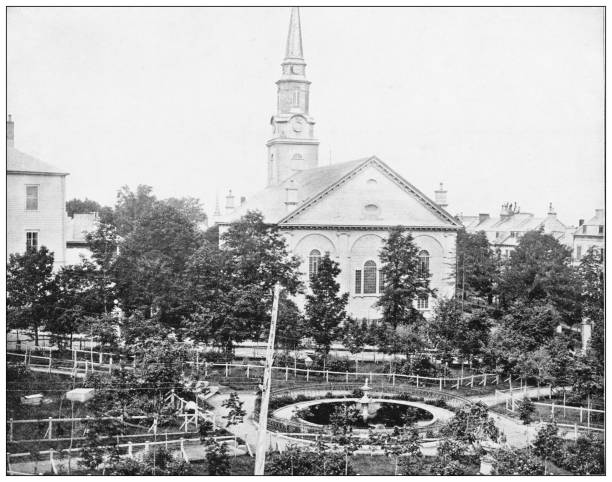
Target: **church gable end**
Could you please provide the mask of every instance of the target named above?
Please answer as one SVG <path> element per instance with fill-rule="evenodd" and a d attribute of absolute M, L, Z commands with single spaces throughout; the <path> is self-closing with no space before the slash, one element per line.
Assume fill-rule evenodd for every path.
<path fill-rule="evenodd" d="M 428 228 L 445 228 L 456 229 L 458 224 L 451 216 L 406 182 L 386 165 L 375 158 L 370 159 L 323 191 L 307 200 L 303 205 L 280 222 L 282 226 L 301 225 L 324 225 L 381 227 L 399 225 Z"/>

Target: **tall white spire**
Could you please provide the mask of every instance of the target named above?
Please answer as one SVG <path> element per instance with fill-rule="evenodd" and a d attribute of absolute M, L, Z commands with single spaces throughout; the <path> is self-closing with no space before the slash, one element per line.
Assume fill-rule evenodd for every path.
<path fill-rule="evenodd" d="M 299 7 L 292 7 L 289 26 L 286 48 L 285 60 L 289 60 L 296 59 L 303 60 L 303 51 Z"/>

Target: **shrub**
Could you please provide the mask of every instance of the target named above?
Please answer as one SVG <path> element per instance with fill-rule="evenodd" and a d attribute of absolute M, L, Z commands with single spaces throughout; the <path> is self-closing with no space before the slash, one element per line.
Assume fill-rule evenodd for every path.
<path fill-rule="evenodd" d="M 532 420 L 532 416 L 536 410 L 535 405 L 529 398 L 525 398 L 518 402 L 518 412 L 520 420 L 522 420 L 524 425 L 529 424 Z"/>

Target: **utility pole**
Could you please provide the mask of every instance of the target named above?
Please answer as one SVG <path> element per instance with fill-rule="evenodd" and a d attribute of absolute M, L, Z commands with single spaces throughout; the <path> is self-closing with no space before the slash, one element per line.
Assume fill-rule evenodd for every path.
<path fill-rule="evenodd" d="M 267 420 L 271 383 L 271 374 L 273 362 L 275 336 L 278 312 L 279 299 L 281 288 L 280 284 L 277 283 L 274 288 L 274 296 L 269 337 L 267 348 L 262 388 L 258 434 L 257 439 L 254 475 L 264 475 L 265 460 L 267 445 L 266 441 L 267 431 Z"/>

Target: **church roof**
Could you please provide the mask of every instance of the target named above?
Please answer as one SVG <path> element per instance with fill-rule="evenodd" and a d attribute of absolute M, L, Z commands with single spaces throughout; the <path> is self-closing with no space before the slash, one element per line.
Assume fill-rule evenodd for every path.
<path fill-rule="evenodd" d="M 7 173 L 19 173 L 38 174 L 49 175 L 66 176 L 68 173 L 50 164 L 18 150 L 13 147 L 7 146 Z"/>
<path fill-rule="evenodd" d="M 256 193 L 248 199 L 246 203 L 239 207 L 232 217 L 238 218 L 245 214 L 250 209 L 257 209 L 262 213 L 266 222 L 277 223 L 288 214 L 285 203 L 286 195 L 286 189 L 291 186 L 298 187 L 300 200 L 305 200 L 320 192 L 328 186 L 339 180 L 369 158 L 364 158 L 356 160 L 300 171 L 278 185 L 268 187 Z"/>
<path fill-rule="evenodd" d="M 407 190 L 447 223 L 457 227 L 461 226 L 458 221 L 376 157 L 371 156 L 352 161 L 329 165 L 297 172 L 279 185 L 269 187 L 253 195 L 232 214 L 233 219 L 239 218 L 249 210 L 258 210 L 263 214 L 265 222 L 276 224 L 282 224 L 286 222 L 320 200 L 357 172 L 371 164 L 375 164 L 397 183 Z M 288 211 L 286 203 L 287 188 L 297 188 L 298 194 L 298 201 L 294 209 Z"/>

